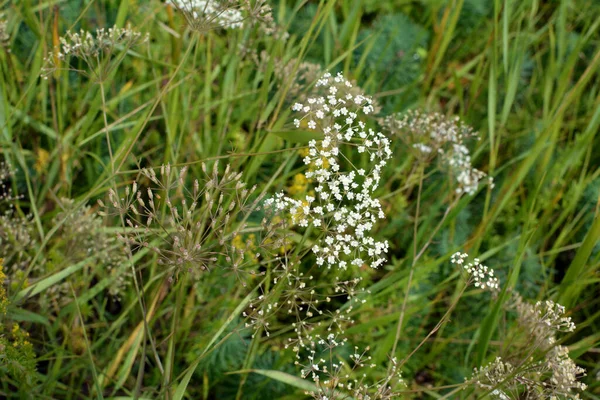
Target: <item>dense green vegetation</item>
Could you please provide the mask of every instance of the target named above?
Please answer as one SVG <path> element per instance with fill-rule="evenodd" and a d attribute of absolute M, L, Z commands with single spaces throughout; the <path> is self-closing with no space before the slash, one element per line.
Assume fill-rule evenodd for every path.
<path fill-rule="evenodd" d="M 0 398 L 257 399 L 361 398 L 344 387 L 304 375 L 310 346 L 298 348 L 296 329 L 306 323 L 305 338 L 336 332 L 348 340 L 331 348 L 326 365 L 345 362 L 338 377 L 361 380 L 373 398 L 550 398 L 551 392 L 570 399 L 552 379 L 558 367 L 550 354 L 563 350 L 587 375 L 576 374 L 588 389 L 571 391 L 585 399 L 600 399 L 600 3 L 594 1 L 488 0 L 270 0 L 271 12 L 257 1 L 231 3 L 240 26 L 228 26 L 219 12 L 207 19 L 157 0 L 0 0 L 0 259 Z M 303 162 L 312 147 L 322 148 L 326 131 L 299 117 L 294 105 L 320 93 L 315 83 L 324 72 L 341 73 L 354 84 L 352 96 L 372 95 L 375 112 L 357 118 L 390 140 L 391 154 L 371 195 L 379 200 L 384 216 L 369 230 L 375 240 L 389 242 L 385 263 L 375 269 L 369 261 L 344 268 L 321 266 L 311 250 L 328 236 L 319 226 L 299 227 L 302 211 L 290 207 L 274 215 L 264 202 L 282 192 L 298 203 L 315 194 L 315 161 Z M 496 272 L 500 290 L 481 290 L 450 257 L 458 251 L 471 254 Z M 547 333 L 533 303 L 548 300 L 561 304 L 578 329 Z M 472 164 L 482 174 L 472 193 L 463 190 L 452 158 L 456 142 L 469 148 Z M 489 387 L 472 372 L 500 357 L 516 369 Z M 338 157 L 341 169 L 372 169 L 368 151 Z M 79 30 L 91 32 L 94 49 L 75 46 L 64 52 Z M 436 137 L 453 127 L 466 134 L 464 141 L 440 142 Z M 354 370 L 351 356 L 368 348 L 369 368 Z M 403 376 L 386 397 L 375 383 L 392 384 L 393 364 Z M 440 125 L 426 121 L 418 129 L 408 123 L 417 114 L 439 117 Z M 124 28 L 99 39 L 97 29 Z M 155 195 L 151 213 L 138 212 L 152 200 Z M 466 125 L 480 133 L 475 141 Z M 332 172 L 330 160 L 321 169 Z"/>

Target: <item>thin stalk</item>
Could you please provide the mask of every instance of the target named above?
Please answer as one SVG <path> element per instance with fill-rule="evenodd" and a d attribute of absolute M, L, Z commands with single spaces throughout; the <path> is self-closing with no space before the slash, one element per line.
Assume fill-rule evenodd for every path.
<path fill-rule="evenodd" d="M 464 285 L 461 291 L 444 315 L 436 325 L 420 343 L 413 350 L 409 355 L 405 357 L 399 365 L 398 368 L 401 369 L 402 367 L 422 346 L 433 334 L 439 330 L 443 323 L 447 320 L 454 309 L 458 303 L 458 302 L 462 296 L 468 285 Z"/>
<path fill-rule="evenodd" d="M 394 357 L 402 329 L 402 325 L 405 314 L 406 308 L 415 268 L 417 262 L 427 249 L 446 220 L 450 212 L 457 203 L 460 198 L 458 197 L 448 206 L 442 218 L 434 229 L 429 238 L 419 251 L 416 250 L 418 221 L 420 210 L 420 200 L 422 191 L 423 177 L 423 171 L 422 167 L 419 182 L 416 216 L 413 231 L 414 238 L 413 243 L 413 259 L 408 279 L 406 293 L 403 302 L 402 308 L 399 316 L 394 343 L 391 354 L 392 357 Z M 423 340 L 426 341 L 432 335 L 429 335 Z"/>
<path fill-rule="evenodd" d="M 414 225 L 413 226 L 413 258 L 409 274 L 406 290 L 397 324 L 395 340 L 392 348 L 391 355 L 393 358 L 396 351 L 398 342 L 401 334 L 403 321 L 404 319 L 409 295 L 414 273 L 415 266 L 417 261 L 417 240 L 418 223 L 420 211 L 420 206 L 423 183 L 424 170 L 421 166 L 419 173 L 419 182 L 417 198 L 417 202 Z"/>
<path fill-rule="evenodd" d="M 164 375 L 163 376 L 163 386 L 165 389 L 165 397 L 167 400 L 171 398 L 173 394 L 168 390 L 171 380 L 175 358 L 175 352 L 176 332 L 179 322 L 179 314 L 183 314 L 183 309 L 182 305 L 187 281 L 187 275 L 184 275 L 182 279 L 178 282 L 179 286 L 176 296 L 175 308 L 173 314 L 170 339 L 168 345 L 167 362 Z"/>
<path fill-rule="evenodd" d="M 93 357 L 90 350 L 89 342 L 86 331 L 79 303 L 72 284 L 69 283 L 70 288 L 73 296 L 75 305 L 77 310 L 78 316 L 82 326 L 82 331 L 86 349 L 86 352 L 89 358 L 93 377 L 95 386 L 97 391 L 97 399 L 103 399 L 102 391 L 98 376 L 95 365 Z"/>
<path fill-rule="evenodd" d="M 104 124 L 104 128 L 105 136 L 109 153 L 111 170 L 111 175 L 114 179 L 114 161 L 111 143 L 108 129 L 109 125 L 107 119 L 107 109 L 105 93 L 104 87 L 104 83 L 102 80 L 99 84 L 101 93 L 102 105 L 102 112 Z"/>

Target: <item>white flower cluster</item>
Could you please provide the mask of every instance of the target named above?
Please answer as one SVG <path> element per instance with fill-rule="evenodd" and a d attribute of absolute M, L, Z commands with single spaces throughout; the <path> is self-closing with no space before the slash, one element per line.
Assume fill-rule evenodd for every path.
<path fill-rule="evenodd" d="M 580 398 L 576 391 L 585 391 L 588 386 L 578 380 L 585 375 L 585 370 L 575 364 L 568 354 L 568 349 L 563 346 L 555 346 L 549 350 L 543 361 L 534 361 L 528 360 L 518 363 L 510 362 L 498 357 L 492 362 L 480 368 L 475 368 L 473 375 L 467 382 L 484 389 L 491 390 L 490 397 L 496 400 L 507 400 L 511 398 L 507 394 L 525 393 L 525 398 L 531 398 L 527 395 L 535 394 L 536 399 L 553 399 L 566 398 L 575 400 Z"/>
<path fill-rule="evenodd" d="M 237 29 L 243 26 L 244 17 L 238 7 L 233 6 L 233 2 L 229 1 L 207 0 L 168 0 L 167 4 L 171 4 L 185 13 L 194 20 L 203 20 L 214 26 L 219 26 L 228 29 Z"/>
<path fill-rule="evenodd" d="M 550 300 L 542 301 L 538 301 L 534 305 L 524 301 L 519 295 L 514 294 L 514 306 L 518 313 L 519 323 L 527 328 L 535 338 L 539 346 L 546 348 L 554 345 L 556 341 L 555 336 L 557 332 L 573 332 L 576 328 L 570 317 L 565 317 L 565 307 Z"/>
<path fill-rule="evenodd" d="M 310 352 L 305 363 L 296 362 L 302 369 L 301 373 L 303 378 L 311 377 L 318 390 L 305 393 L 316 400 L 330 400 L 346 398 L 381 400 L 390 400 L 400 398 L 396 388 L 406 386 L 397 367 L 397 362 L 395 358 L 391 359 L 392 366 L 378 382 L 368 383 L 364 369 L 375 369 L 378 365 L 372 362 L 372 357 L 368 355 L 369 347 L 361 350 L 356 346 L 346 360 L 335 351 L 348 346 L 348 340 L 329 333 L 325 339 L 317 334 L 311 343 Z"/>
<path fill-rule="evenodd" d="M 480 139 L 478 134 L 470 127 L 461 123 L 458 117 L 449 118 L 438 113 L 422 113 L 418 111 L 410 111 L 399 118 L 389 117 L 384 120 L 383 125 L 398 136 L 417 152 L 419 157 L 427 159 L 432 158 L 437 154 L 444 165 L 449 167 L 457 183 L 456 193 L 473 195 L 481 182 L 487 175 L 483 172 L 473 167 L 469 150 L 465 145 L 465 141 L 470 138 Z"/>
<path fill-rule="evenodd" d="M 549 300 L 543 302 L 539 301 L 535 304 L 535 309 L 540 318 L 540 322 L 548 326 L 552 326 L 555 330 L 565 332 L 573 332 L 576 328 L 570 317 L 563 317 L 566 311 L 564 306 Z"/>
<path fill-rule="evenodd" d="M 556 344 L 556 332 L 571 332 L 575 330 L 575 325 L 570 318 L 564 317 L 565 307 L 550 301 L 544 301 L 531 304 L 523 300 L 518 293 L 513 292 L 513 300 L 508 306 L 516 311 L 518 316 L 517 321 L 524 337 L 523 341 L 515 340 L 511 348 L 511 352 L 505 359 L 498 357 L 491 363 L 474 371 L 473 377 L 467 381 L 486 390 L 494 389 L 490 396 L 494 399 L 503 400 L 510 398 L 505 394 L 522 394 L 527 398 L 557 399 L 561 398 L 576 399 L 580 398 L 576 392 L 586 390 L 586 385 L 578 380 L 585 375 L 585 370 L 577 365 L 569 356 L 567 347 Z"/>
<path fill-rule="evenodd" d="M 366 127 L 365 122 L 359 118 L 373 111 L 372 99 L 361 94 L 352 95 L 352 85 L 341 73 L 334 76 L 326 72 L 318 81 L 316 87 L 327 92 L 322 96 L 308 98 L 305 103 L 295 103 L 291 109 L 304 114 L 293 122 L 298 128 L 304 121 L 310 130 L 317 130 L 323 134 L 323 139 L 310 141 L 307 155 L 303 161 L 310 168 L 306 175 L 314 184 L 315 196 L 306 195 L 304 202 L 280 194 L 266 202 L 267 206 L 274 206 L 277 211 L 287 210 L 291 213 L 293 222 L 302 227 L 312 226 L 325 233 L 322 242 L 312 248 L 317 257 L 316 263 L 330 268 L 335 266 L 344 269 L 350 264 L 360 266 L 366 263 L 375 269 L 385 262 L 384 253 L 388 252 L 388 242 L 376 240 L 369 235 L 377 220 L 385 218 L 380 202 L 372 196 L 379 184 L 381 170 L 391 156 L 390 141 L 382 134 Z M 369 170 L 355 168 L 350 161 L 349 150 L 367 154 L 372 166 Z M 365 254 L 369 259 L 363 260 Z"/>
<path fill-rule="evenodd" d="M 571 392 L 575 390 L 582 391 L 586 390 L 587 385 L 577 380 L 585 375 L 585 369 L 576 365 L 574 361 L 569 356 L 568 348 L 559 345 L 552 348 L 546 356 L 546 363 L 549 365 L 552 375 L 550 380 L 552 384 L 557 392 L 571 395 Z M 578 394 L 576 396 L 572 398 L 578 398 Z"/>
<path fill-rule="evenodd" d="M 494 270 L 480 263 L 480 260 L 476 258 L 471 262 L 467 262 L 468 254 L 457 252 L 451 256 L 451 263 L 462 266 L 469 276 L 469 279 L 473 281 L 474 286 L 483 289 L 487 289 L 491 291 L 495 291 L 499 289 L 498 279 L 494 275 Z"/>
<path fill-rule="evenodd" d="M 301 365 L 302 369 L 301 373 L 303 378 L 311 376 L 313 380 L 318 383 L 320 380 L 320 373 L 327 373 L 329 370 L 326 360 L 317 356 L 317 345 L 321 346 L 327 349 L 332 349 L 343 346 L 348 342 L 347 338 L 339 338 L 333 333 L 328 334 L 326 340 L 319 335 L 315 335 L 314 341 L 313 341 L 309 351 L 310 354 L 306 356 L 308 363 L 304 365 L 297 361 L 294 363 L 297 365 Z M 336 364 L 331 367 L 338 368 L 344 364 Z"/>
<path fill-rule="evenodd" d="M 472 377 L 466 381 L 484 389 L 490 389 L 495 388 L 490 394 L 492 399 L 503 400 L 509 400 L 509 399 L 504 390 L 500 389 L 499 388 L 507 376 L 514 374 L 514 369 L 513 365 L 505 361 L 500 357 L 496 357 L 496 359 L 488 364 L 479 368 L 474 368 Z"/>
<path fill-rule="evenodd" d="M 149 38 L 148 34 L 144 35 L 129 28 L 118 28 L 116 26 L 108 29 L 100 28 L 93 34 L 90 32 L 82 30 L 78 33 L 67 31 L 66 35 L 60 38 L 60 47 L 51 52 L 45 59 L 45 65 L 42 70 L 42 75 L 46 80 L 49 75 L 58 69 L 60 64 L 59 60 L 66 60 L 71 57 L 82 60 L 90 69 L 90 73 L 100 78 L 107 76 L 112 67 L 117 64 L 108 62 L 116 51 L 126 54 L 127 50 L 138 44 L 146 42 Z M 85 71 L 77 71 L 83 74 L 89 74 Z"/>
<path fill-rule="evenodd" d="M 496 389 L 495 389 L 491 392 L 491 396 L 500 400 L 510 400 L 510 399 L 503 391 Z"/>
<path fill-rule="evenodd" d="M 447 163 L 453 170 L 457 171 L 456 180 L 458 184 L 457 193 L 461 194 L 464 193 L 471 195 L 475 194 L 481 180 L 486 177 L 486 174 L 472 166 L 471 159 L 468 148 L 462 144 L 454 143 L 453 142 L 451 156 L 447 158 Z"/>
<path fill-rule="evenodd" d="M 291 222 L 301 227 L 318 231 L 320 237 L 312 248 L 317 265 L 345 269 L 352 265 L 378 267 L 384 263 L 389 244 L 376 241 L 371 233 L 377 220 L 385 218 L 380 202 L 373 197 L 380 182 L 382 169 L 391 156 L 390 141 L 382 134 L 366 127 L 366 116 L 375 112 L 373 100 L 339 74 L 326 73 L 318 79 L 313 93 L 292 105 L 292 110 L 302 114 L 293 121 L 297 128 L 309 129 L 322 135 L 322 139 L 310 141 L 303 160 L 308 170 L 303 176 L 305 188 L 293 194 L 306 193 L 303 197 L 292 198 L 280 193 L 265 202 L 267 211 L 289 215 Z M 345 327 L 354 322 L 351 316 L 355 307 L 366 302 L 359 277 L 343 281 L 336 279 L 333 284 L 310 286 L 311 276 L 304 276 L 293 269 L 286 256 L 281 278 L 276 281 L 285 285 L 278 300 L 262 305 L 263 315 L 272 313 L 277 308 L 297 317 L 297 321 L 292 324 L 295 334 L 285 345 L 296 353 L 297 365 L 302 366 L 302 377 L 311 377 L 319 390 L 307 394 L 316 399 L 335 399 L 349 395 L 354 398 L 390 400 L 397 397 L 396 387 L 403 384 L 399 369 L 395 361 L 382 379 L 374 383 L 367 383 L 364 374 L 358 375 L 359 369 L 374 368 L 365 352 L 355 350 L 346 363 L 337 352 L 348 346 L 348 340 L 343 337 Z M 251 307 L 251 312 L 257 316 L 248 318 L 247 326 L 268 328 L 256 311 L 259 307 Z M 321 306 L 331 302 L 333 297 L 346 302 L 346 307 L 333 310 Z M 361 157 L 369 165 L 358 168 L 352 162 Z M 320 336 L 325 329 L 328 336 Z"/>
<path fill-rule="evenodd" d="M 14 195 L 11 185 L 11 181 L 14 177 L 16 173 L 16 170 L 12 168 L 12 166 L 4 161 L 0 161 L 0 205 L 5 206 L 11 209 L 15 209 L 15 202 L 25 197 L 22 195 Z"/>
<path fill-rule="evenodd" d="M 89 32 L 83 30 L 78 33 L 74 33 L 67 31 L 66 36 L 60 38 L 61 50 L 58 54 L 59 59 L 63 59 L 69 56 L 85 59 L 97 56 L 103 52 L 112 51 L 116 46 L 121 45 L 125 47 L 129 47 L 138 42 L 147 40 L 148 36 L 144 36 L 139 32 L 134 31 L 128 28 L 119 28 L 115 26 L 107 30 L 103 28 L 98 29 L 95 35 Z"/>
<path fill-rule="evenodd" d="M 260 304 L 260 309 L 253 305 L 255 304 L 250 304 L 250 311 L 242 313 L 243 317 L 247 318 L 248 322 L 244 323 L 246 328 L 256 328 L 254 329 L 262 328 L 268 338 L 270 335 L 268 317 L 278 306 L 278 303 L 271 304 L 269 303 L 262 303 L 263 298 L 264 300 L 264 295 L 259 296 L 257 304 Z M 256 335 L 253 333 L 252 338 Z"/>

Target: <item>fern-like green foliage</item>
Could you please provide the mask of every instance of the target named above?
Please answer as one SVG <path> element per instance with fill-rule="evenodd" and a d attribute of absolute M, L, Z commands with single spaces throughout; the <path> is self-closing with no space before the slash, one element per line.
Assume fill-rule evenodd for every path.
<path fill-rule="evenodd" d="M 429 32 L 405 15 L 400 13 L 381 16 L 375 21 L 372 27 L 364 29 L 359 33 L 359 41 L 365 40 L 368 44 L 373 43 L 366 57 L 365 64 L 365 81 L 369 83 L 369 92 L 381 92 L 402 89 L 401 93 L 396 93 L 392 96 L 380 98 L 380 103 L 386 113 L 398 111 L 406 107 L 409 102 L 414 100 L 418 92 L 414 86 L 422 72 L 425 48 L 429 38 Z M 355 59 L 360 61 L 367 46 L 361 46 L 355 53 Z"/>
<path fill-rule="evenodd" d="M 240 369 L 244 362 L 250 341 L 248 335 L 234 333 L 206 357 L 200 365 L 197 371 L 201 373 L 207 373 L 211 382 L 224 378 L 225 373 Z"/>
<path fill-rule="evenodd" d="M 210 385 L 212 398 L 223 399 L 235 399 L 243 375 L 234 372 L 242 369 L 252 339 L 250 330 L 233 331 L 229 330 L 224 333 L 217 343 L 224 337 L 229 334 L 228 338 L 210 353 L 200 364 L 196 372 L 200 377 L 206 376 Z M 276 381 L 259 374 L 248 374 L 244 386 L 244 399 L 279 399 L 285 394 L 295 390 L 281 382 Z M 262 348 L 258 351 L 252 369 L 276 370 L 295 374 L 289 362 L 283 363 L 277 350 L 266 348 Z M 187 359 L 191 360 L 200 355 L 202 346 L 198 346 L 198 350 L 190 354 Z M 230 326 L 238 326 L 236 323 Z"/>
<path fill-rule="evenodd" d="M 454 37 L 464 39 L 476 32 L 481 28 L 481 24 L 485 23 L 487 18 L 492 16 L 494 6 L 494 2 L 486 0 L 465 0 L 462 7 L 457 24 Z"/>
<path fill-rule="evenodd" d="M 597 206 L 600 193 L 600 177 L 597 177 L 593 180 L 592 180 L 585 190 L 578 206 L 578 210 L 594 210 Z M 585 235 L 591 228 L 595 217 L 596 217 L 594 212 L 588 212 L 585 218 L 584 228 L 579 231 L 577 236 L 578 240 L 582 241 Z M 600 239 L 594 247 L 592 253 L 594 255 L 600 253 Z"/>

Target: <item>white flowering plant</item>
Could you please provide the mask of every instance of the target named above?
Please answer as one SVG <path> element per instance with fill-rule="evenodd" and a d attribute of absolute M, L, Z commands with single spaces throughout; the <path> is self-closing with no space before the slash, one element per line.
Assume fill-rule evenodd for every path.
<path fill-rule="evenodd" d="M 350 265 L 360 267 L 364 264 L 376 269 L 384 263 L 388 245 L 385 241 L 376 241 L 370 233 L 378 219 L 386 218 L 379 202 L 373 195 L 380 183 L 382 169 L 391 155 L 390 140 L 381 133 L 368 128 L 363 118 L 373 112 L 372 99 L 361 94 L 353 95 L 351 91 L 353 85 L 340 74 L 333 76 L 326 72 L 316 83 L 316 88 L 321 89 L 327 94 L 317 97 L 307 97 L 306 104 L 295 103 L 291 110 L 303 113 L 299 118 L 294 119 L 294 124 L 297 128 L 304 120 L 309 129 L 321 131 L 324 139 L 309 141 L 307 154 L 302 161 L 310 168 L 305 177 L 314 182 L 314 195 L 307 195 L 301 200 L 291 198 L 280 193 L 274 198 L 267 200 L 266 206 L 272 206 L 278 211 L 287 211 L 291 214 L 293 223 L 305 228 L 310 226 L 322 232 L 319 244 L 313 245 L 317 265 L 345 269 Z M 350 152 L 363 153 L 368 157 L 370 165 L 367 169 L 357 168 L 352 164 Z"/>
<path fill-rule="evenodd" d="M 324 0 L 177 0 L 66 2 L 0 1 L 0 397 L 9 398 L 322 399 L 553 399 L 592 398 L 598 394 L 598 282 L 599 258 L 597 94 L 600 88 L 596 9 L 510 1 L 499 8 L 468 0 L 450 6 L 428 2 Z"/>

